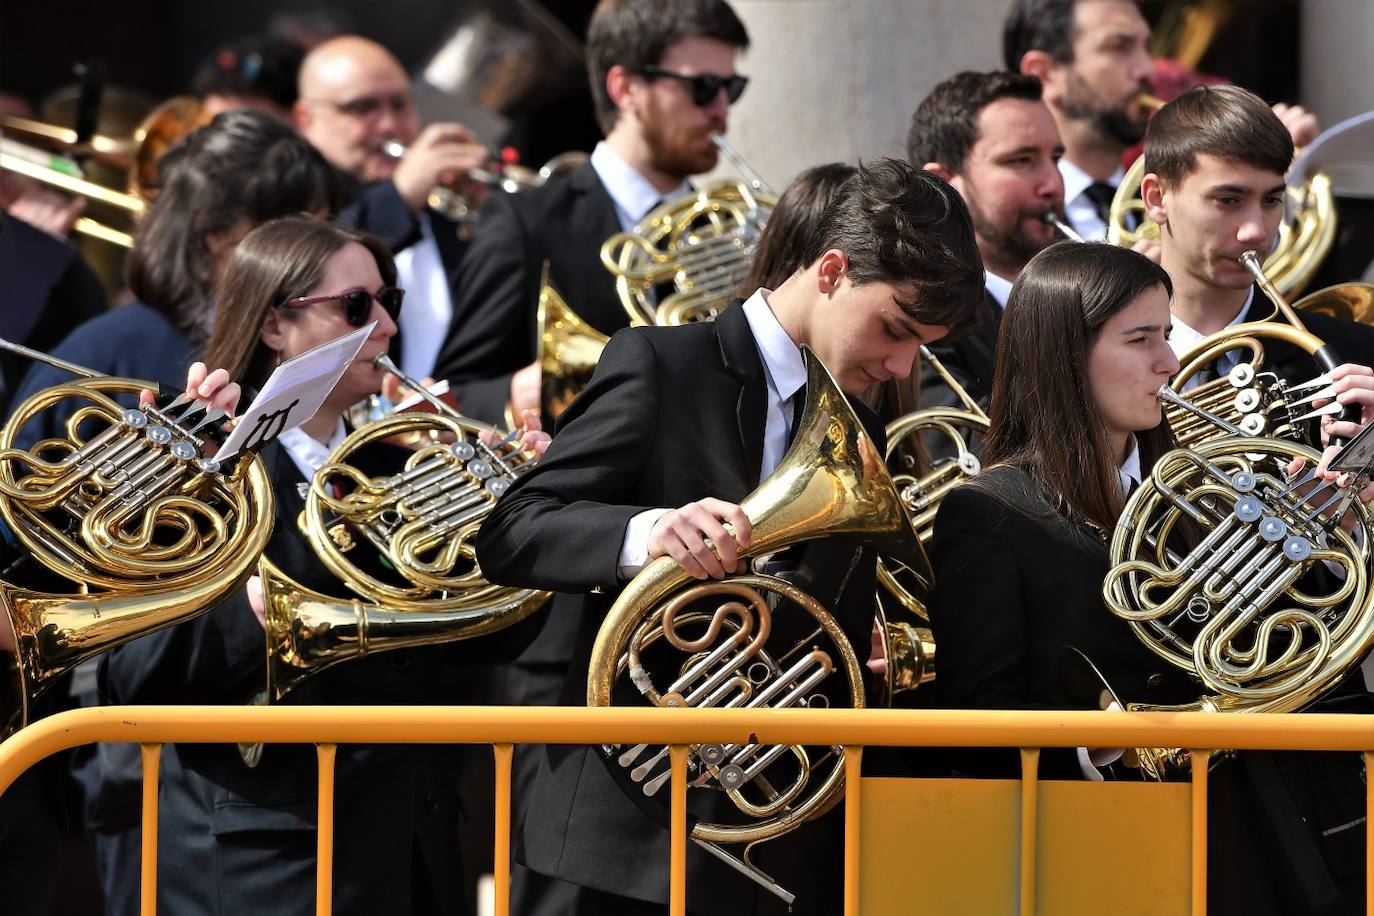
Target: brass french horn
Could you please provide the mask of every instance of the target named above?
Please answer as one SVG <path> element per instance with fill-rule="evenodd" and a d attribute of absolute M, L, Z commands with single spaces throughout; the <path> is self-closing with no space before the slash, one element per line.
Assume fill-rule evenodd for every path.
<path fill-rule="evenodd" d="M 835 700 L 857 708 L 866 705 L 859 656 L 828 609 L 788 580 L 756 571 L 700 584 L 666 556 L 652 561 L 626 586 L 603 622 L 592 651 L 587 688 L 588 706 L 622 704 L 637 694 L 654 706 L 758 708 L 823 705 Z M 740 505 L 752 523 L 751 543 L 740 558 L 751 561 L 803 542 L 834 537 L 874 546 L 931 580 L 929 566 L 878 451 L 832 377 L 812 352 L 803 349 L 808 375 L 806 404 L 792 445 L 775 470 Z M 833 747 L 694 746 L 689 765 L 691 793 L 716 790 L 724 797 L 716 817 L 703 817 L 691 828 L 691 839 L 786 901 L 792 896 L 748 862 L 751 847 L 787 832 L 831 809 L 843 793 L 843 759 Z M 654 796 L 667 782 L 666 749 L 606 747 L 610 766 L 621 768 L 646 796 Z M 896 653 L 907 646 L 890 646 L 889 669 L 900 670 L 905 663 Z M 739 844 L 747 847 L 741 859 L 721 847 Z M 669 680 L 658 682 L 652 671 L 667 673 Z"/>
<path fill-rule="evenodd" d="M 225 412 L 182 397 L 164 407 L 125 408 L 112 398 L 117 394 L 134 395 L 154 383 L 106 376 L 1 340 L 1 347 L 83 377 L 39 391 L 17 406 L 0 432 L 0 516 L 21 547 L 50 573 L 73 583 L 70 593 L 40 593 L 0 581 L 17 642 L 17 654 L 4 661 L 9 670 L 0 688 L 0 737 L 26 724 L 33 702 L 61 674 L 106 649 L 187 620 L 219 603 L 242 586 L 270 537 L 273 504 L 271 484 L 260 462 L 251 454 L 239 456 L 226 468 L 202 456 L 205 427 L 222 419 Z M 31 420 L 50 408 L 80 403 L 66 423 L 63 437 L 43 440 L 28 451 L 14 447 L 15 438 Z"/>
<path fill-rule="evenodd" d="M 1289 479 L 1286 466 L 1296 457 L 1314 467 L 1321 457 L 1314 449 L 1286 440 L 1245 436 L 1240 429 L 1188 402 L 1165 386 L 1160 397 L 1219 427 L 1227 436 L 1164 454 L 1128 501 L 1110 542 L 1111 566 L 1102 593 L 1110 612 L 1128 622 L 1138 638 L 1163 660 L 1196 676 L 1203 691 L 1197 702 L 1167 709 L 1234 713 L 1291 712 L 1304 708 L 1340 682 L 1374 647 L 1374 595 L 1370 591 L 1372 525 L 1370 511 L 1360 500 L 1343 497 L 1332 484 Z M 1127 756 L 1149 778 L 1162 778 L 1187 766 L 1187 751 L 1178 749 L 1138 749 Z M 1340 568 L 1339 584 L 1315 594 L 1303 575 L 1322 562 Z M 1191 546 L 1180 542 L 1179 533 L 1188 525 L 1202 532 Z M 1341 526 L 1342 518 L 1353 521 L 1353 531 Z M 1161 709 L 1131 704 L 1128 709 Z"/>
<path fill-rule="evenodd" d="M 592 375 L 609 338 L 577 315 L 548 280 L 546 265 L 539 295 L 537 317 L 537 359 L 541 368 L 541 416 L 548 425 L 563 412 L 586 386 Z M 515 418 L 507 416 L 508 424 L 515 427 Z"/>
<path fill-rule="evenodd" d="M 751 268 L 760 233 L 777 201 L 776 196 L 719 133 L 711 139 L 746 177 L 742 180 L 717 180 L 663 204 L 646 215 L 631 231 L 614 234 L 601 248 L 601 261 L 615 278 L 616 291 L 632 324 L 676 325 L 713 318 L 733 298 Z M 674 292 L 655 302 L 655 288 L 672 283 Z"/>
<path fill-rule="evenodd" d="M 494 503 L 531 460 L 510 434 L 489 443 L 481 437 L 494 429 L 458 413 L 404 373 L 383 353 L 375 362 L 429 402 L 435 413 L 396 413 L 355 430 L 339 444 L 312 478 L 299 524 L 322 564 L 359 597 L 343 600 L 303 588 L 264 557 L 261 563 L 267 634 L 267 702 L 277 702 L 311 676 L 342 662 L 398 648 L 445 643 L 489 634 L 524 620 L 547 601 L 551 593 L 497 586 L 486 581 L 475 559 L 473 539 Z M 399 438 L 418 443 L 392 475 L 370 477 L 349 462 L 357 451 L 372 444 Z M 360 566 L 350 555 L 360 540 L 385 560 L 386 574 Z"/>
<path fill-rule="evenodd" d="M 1337 224 L 1333 192 L 1329 176 L 1318 172 L 1301 185 L 1287 188 L 1287 212 L 1293 215 L 1280 224 L 1278 244 L 1264 261 L 1264 270 L 1284 294 L 1294 294 L 1306 287 L 1334 244 Z M 1143 239 L 1158 239 L 1160 228 L 1149 216 L 1141 199 L 1140 185 L 1145 173 L 1145 162 L 1143 154 L 1127 170 L 1109 208 L 1107 242 L 1128 247 Z M 1147 94 L 1141 94 L 1141 105 L 1157 110 L 1166 103 Z"/>

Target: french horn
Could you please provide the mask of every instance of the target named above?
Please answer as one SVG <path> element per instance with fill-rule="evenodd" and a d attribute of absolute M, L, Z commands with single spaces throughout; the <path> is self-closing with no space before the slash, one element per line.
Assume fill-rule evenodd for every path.
<path fill-rule="evenodd" d="M 0 431 L 0 515 L 20 547 L 50 573 L 73 584 L 70 593 L 42 593 L 0 581 L 17 642 L 17 654 L 4 660 L 9 670 L 0 688 L 0 737 L 24 725 L 35 700 L 62 673 L 107 649 L 189 619 L 221 602 L 244 584 L 270 536 L 273 513 L 272 485 L 254 454 L 241 455 L 225 466 L 202 456 L 207 427 L 225 418 L 224 411 L 181 397 L 164 407 L 125 408 L 113 398 L 157 387 L 154 383 L 106 376 L 1 340 L 0 347 L 72 372 L 81 378 L 39 391 L 18 405 Z M 28 422 L 50 409 L 75 405 L 60 437 L 42 440 L 26 451 L 13 444 Z"/>
<path fill-rule="evenodd" d="M 617 294 L 632 324 L 676 325 L 713 318 L 733 298 L 750 270 L 761 231 L 777 201 L 776 196 L 719 133 L 711 135 L 714 142 L 746 177 L 741 180 L 716 180 L 651 210 L 631 231 L 614 234 L 601 248 L 601 261 L 615 278 Z M 671 284 L 674 291 L 656 302 L 656 288 Z"/>
<path fill-rule="evenodd" d="M 654 706 L 747 708 L 823 706 L 835 702 L 862 708 L 866 703 L 861 660 L 831 612 L 812 596 L 785 579 L 756 570 L 715 581 L 697 582 L 669 557 L 653 560 L 629 583 L 606 615 L 593 648 L 586 688 L 589 707 L 645 701 Z M 740 504 L 753 526 L 750 546 L 739 555 L 750 563 L 797 544 L 823 538 L 840 538 L 874 547 L 897 558 L 930 582 L 930 568 L 877 448 L 821 361 L 804 348 L 808 376 L 806 404 L 792 445 L 772 473 Z M 689 767 L 690 797 L 714 790 L 722 801 L 691 827 L 690 839 L 788 902 L 792 895 L 749 862 L 753 845 L 775 838 L 828 811 L 843 794 L 843 758 L 836 747 L 693 746 Z M 604 747 L 610 765 L 649 800 L 668 783 L 667 747 Z M 889 670 L 896 673 L 913 660 L 896 654 L 910 647 L 890 644 Z M 744 844 L 742 858 L 723 847 Z"/>
<path fill-rule="evenodd" d="M 1286 188 L 1286 212 L 1291 215 L 1281 223 L 1277 245 L 1264 261 L 1264 270 L 1284 294 L 1295 294 L 1307 286 L 1334 244 L 1336 235 L 1337 217 L 1330 178 L 1325 173 L 1316 173 L 1300 186 Z M 1140 186 L 1145 173 L 1145 160 L 1142 154 L 1126 171 L 1109 208 L 1107 241 L 1112 244 L 1130 247 L 1143 239 L 1159 239 L 1160 228 L 1150 217 L 1141 198 Z M 1141 105 L 1157 110 L 1166 103 L 1147 94 L 1141 94 Z"/>
<path fill-rule="evenodd" d="M 355 430 L 338 445 L 312 478 L 299 524 L 322 564 L 359 597 L 343 600 L 303 588 L 264 557 L 261 564 L 267 635 L 267 686 L 264 702 L 278 702 L 308 678 L 338 664 L 382 651 L 479 637 L 518 623 L 539 609 L 551 597 L 548 592 L 503 587 L 486 582 L 477 563 L 472 541 L 496 500 L 531 461 L 514 440 L 514 432 L 503 437 L 491 427 L 456 412 L 380 354 L 375 363 L 425 399 L 436 413 L 396 413 Z M 418 444 L 392 474 L 372 478 L 349 462 L 359 449 L 398 438 Z M 360 541 L 384 561 L 385 573 L 354 562 Z"/>
<path fill-rule="evenodd" d="M 1295 712 L 1311 704 L 1348 675 L 1374 647 L 1374 597 L 1370 590 L 1372 528 L 1369 508 L 1330 485 L 1306 476 L 1291 480 L 1286 469 L 1294 457 L 1314 467 L 1321 457 L 1316 450 L 1287 440 L 1246 436 L 1240 429 L 1180 397 L 1166 386 L 1160 397 L 1221 428 L 1228 436 L 1164 454 L 1128 501 L 1110 542 L 1111 567 L 1102 590 L 1109 612 L 1128 622 L 1135 635 L 1161 659 L 1197 677 L 1203 692 L 1196 702 L 1171 708 L 1128 704 L 1127 708 L 1242 713 Z M 1187 766 L 1185 749 L 1135 749 L 1126 758 L 1149 778 L 1161 779 Z M 1306 576 L 1321 563 L 1340 569 L 1329 586 Z"/>
<path fill-rule="evenodd" d="M 546 265 L 539 295 L 537 317 L 537 360 L 541 368 L 541 417 L 549 425 L 566 409 L 589 382 L 609 338 L 577 315 L 548 280 Z M 513 427 L 517 425 L 513 416 L 507 416 L 507 422 Z"/>

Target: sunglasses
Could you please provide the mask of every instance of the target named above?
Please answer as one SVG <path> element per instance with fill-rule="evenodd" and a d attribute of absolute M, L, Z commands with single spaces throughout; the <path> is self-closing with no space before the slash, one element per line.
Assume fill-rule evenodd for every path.
<path fill-rule="evenodd" d="M 737 75 L 726 77 L 711 74 L 687 75 L 652 66 L 646 66 L 641 69 L 644 76 L 651 77 L 663 77 L 678 80 L 689 85 L 691 100 L 699 107 L 705 107 L 713 103 L 720 91 L 724 88 L 729 103 L 733 104 L 740 98 L 748 82 L 748 77 Z"/>
<path fill-rule="evenodd" d="M 316 104 L 326 104 L 338 111 L 358 119 L 370 119 L 379 115 L 384 109 L 388 109 L 395 115 L 403 115 L 412 108 L 411 96 L 404 92 L 383 96 L 365 96 L 340 102 L 332 100 L 316 100 Z"/>
<path fill-rule="evenodd" d="M 406 290 L 395 287 L 383 287 L 374 294 L 362 289 L 356 289 L 338 294 L 295 298 L 286 301 L 278 308 L 289 309 L 301 309 L 317 303 L 336 301 L 342 303 L 346 320 L 350 326 L 361 327 L 369 322 L 371 314 L 371 306 L 374 299 L 379 303 L 394 322 L 398 317 Z"/>

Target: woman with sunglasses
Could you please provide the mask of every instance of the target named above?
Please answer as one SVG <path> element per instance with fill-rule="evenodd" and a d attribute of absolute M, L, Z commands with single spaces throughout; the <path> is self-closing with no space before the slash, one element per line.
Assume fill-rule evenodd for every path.
<path fill-rule="evenodd" d="M 288 217 L 262 225 L 246 236 L 225 270 L 219 291 L 220 310 L 205 355 L 250 389 L 261 385 L 277 364 L 373 322 L 373 331 L 315 417 L 265 447 L 261 455 L 275 484 L 276 521 L 266 555 L 291 578 L 308 588 L 347 600 L 351 593 L 321 565 L 298 525 L 306 483 L 344 434 L 347 407 L 379 389 L 382 375 L 372 361 L 387 350 L 402 299 L 390 254 L 377 239 L 304 217 Z M 161 813 L 162 847 L 178 851 L 160 858 L 159 905 L 164 912 L 309 913 L 314 909 L 316 763 L 312 747 L 267 745 L 257 766 L 249 768 L 233 745 L 178 745 L 164 753 Z M 340 914 L 403 913 L 461 913 L 465 910 L 459 838 L 463 802 L 461 749 L 442 746 L 348 746 L 339 748 L 336 766 L 334 912 Z M 251 582 L 246 592 L 194 621 L 138 641 L 112 654 L 101 668 L 102 685 L 119 702 L 249 704 L 265 687 L 262 596 Z M 304 682 L 283 701 L 311 705 L 470 703 L 478 666 L 498 662 L 527 636 L 518 626 L 484 639 L 375 654 L 330 668 Z M 407 452 L 381 442 L 359 450 L 351 463 L 372 477 L 394 473 Z M 375 575 L 387 574 L 363 541 L 350 552 L 350 559 Z M 546 434 L 530 432 L 525 441 L 536 448 L 547 442 Z"/>
<path fill-rule="evenodd" d="M 1180 368 L 1168 342 L 1172 285 L 1164 270 L 1133 251 L 1103 244 L 1063 242 L 1032 258 L 1013 288 L 1002 319 L 982 474 L 947 494 L 937 513 L 931 556 L 937 584 L 928 606 L 941 663 L 935 689 L 937 707 L 995 709 L 1084 709 L 1081 671 L 1070 646 L 1092 659 L 1123 702 L 1156 705 L 1191 703 L 1206 691 L 1199 683 L 1155 655 L 1101 600 L 1110 557 L 1102 535 L 1115 527 L 1129 491 L 1174 444 L 1156 393 Z M 1361 881 L 1363 828 L 1328 839 L 1312 827 L 1358 822 L 1365 803 L 1358 767 L 1340 755 L 1247 753 L 1217 765 L 1209 783 L 1209 913 L 1328 912 L 1303 900 L 1303 891 L 1321 887 L 1292 862 L 1317 863 L 1333 900 Z M 1040 754 L 1041 778 L 1136 778 L 1113 750 L 1046 748 Z M 1016 750 L 951 751 L 950 763 L 960 775 L 1016 777 L 1020 768 Z M 1358 672 L 1335 692 L 1366 708 L 1370 705 Z M 1303 819 L 1285 819 L 1284 811 L 1300 811 Z M 1179 527 L 1184 542 L 1201 535 L 1183 530 Z"/>

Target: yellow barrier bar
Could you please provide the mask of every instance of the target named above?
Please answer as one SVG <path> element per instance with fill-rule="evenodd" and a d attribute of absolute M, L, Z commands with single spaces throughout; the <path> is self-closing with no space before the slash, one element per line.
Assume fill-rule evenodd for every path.
<path fill-rule="evenodd" d="M 1191 908 L 1194 916 L 1205 916 L 1207 909 L 1208 783 L 1211 752 L 1207 750 L 1191 749 L 1189 753 L 1191 765 Z"/>
<path fill-rule="evenodd" d="M 861 776 L 863 747 L 844 747 L 845 767 L 845 841 L 844 864 L 844 916 L 860 916 L 860 883 L 861 789 L 862 781 Z"/>
<path fill-rule="evenodd" d="M 142 769 L 141 885 L 140 894 L 141 899 L 140 908 L 141 916 L 156 916 L 157 857 L 159 802 L 160 760 L 162 748 L 161 744 L 145 743 L 140 746 Z"/>
<path fill-rule="evenodd" d="M 687 844 L 686 769 L 690 747 L 680 744 L 670 746 L 671 785 L 670 908 L 670 916 L 686 916 L 686 864 Z"/>
<path fill-rule="evenodd" d="M 507 742 L 493 745 L 495 771 L 494 792 L 494 819 L 495 825 L 494 848 L 494 876 L 495 916 L 509 916 L 510 898 L 510 864 L 511 774 L 513 755 L 513 746 Z"/>
<path fill-rule="evenodd" d="M 1020 748 L 1021 769 L 1021 804 L 1019 878 L 1019 911 L 1022 916 L 1033 916 L 1036 910 L 1037 841 L 1038 837 L 1038 776 L 1039 748 Z"/>
<path fill-rule="evenodd" d="M 317 745 L 318 777 L 319 783 L 317 809 L 317 873 L 316 878 L 317 916 L 329 916 L 332 912 L 332 896 L 335 782 L 335 763 L 337 747 L 333 744 L 323 743 Z"/>

